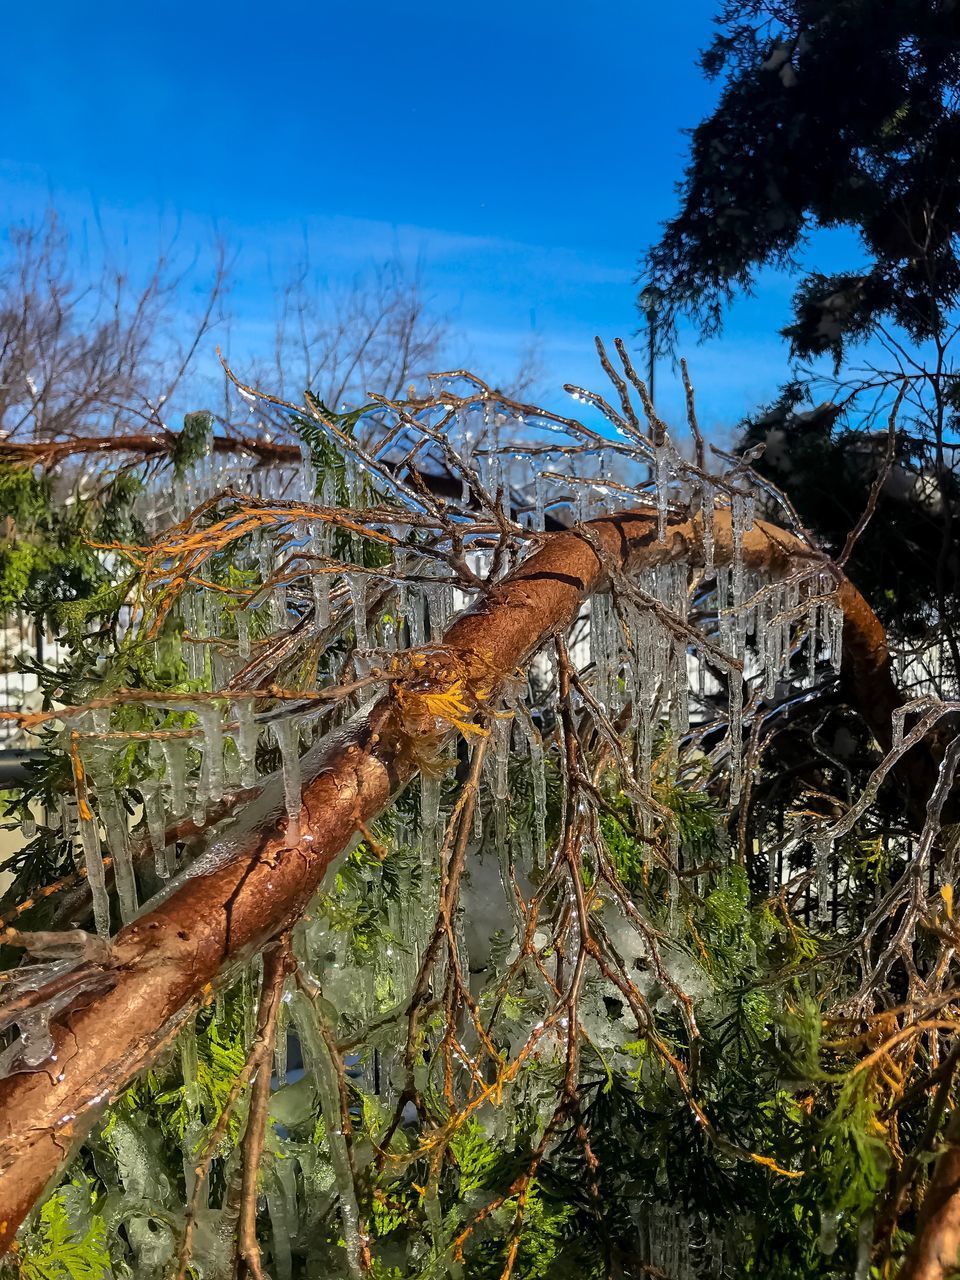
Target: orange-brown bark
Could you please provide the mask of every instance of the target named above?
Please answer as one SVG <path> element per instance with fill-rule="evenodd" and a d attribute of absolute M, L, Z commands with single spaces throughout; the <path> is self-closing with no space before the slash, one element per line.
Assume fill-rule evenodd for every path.
<path fill-rule="evenodd" d="M 96 436 L 49 440 L 0 441 L 0 461 L 15 465 L 39 465 L 53 467 L 69 457 L 88 455 L 127 454 L 145 458 L 169 454 L 180 435 L 180 432 L 158 431 L 114 436 Z M 247 453 L 265 462 L 282 462 L 299 463 L 302 456 L 299 445 L 255 437 L 214 436 L 210 445 L 215 451 Z"/>
<path fill-rule="evenodd" d="M 77 1142 L 91 1128 L 103 1106 L 154 1058 L 190 1009 L 207 996 L 218 979 L 295 921 L 320 887 L 332 863 L 362 827 L 376 817 L 417 771 L 416 729 L 404 715 L 410 699 L 397 687 L 316 746 L 303 763 L 304 782 L 298 844 L 289 848 L 285 839 L 286 816 L 280 789 L 266 788 L 222 834 L 218 833 L 197 864 L 140 918 L 120 931 L 114 942 L 111 989 L 74 1005 L 55 1023 L 56 1059 L 40 1072 L 18 1074 L 0 1082 L 0 1246 L 5 1246 Z M 588 537 L 574 530 L 544 535 L 541 547 L 447 630 L 440 659 L 467 676 L 467 697 L 483 697 L 522 666 L 546 639 L 569 628 L 584 598 L 603 586 L 609 560 L 627 572 L 666 561 L 697 558 L 701 546 L 698 521 L 671 522 L 666 542 L 658 543 L 655 518 L 647 512 L 607 516 L 590 523 Z M 889 730 L 889 712 L 897 701 L 882 627 L 858 591 L 845 582 L 839 595 L 846 617 L 845 640 L 847 671 L 855 698 L 881 741 Z M 813 552 L 792 535 L 759 522 L 743 538 L 746 565 L 780 575 Z M 716 513 L 716 560 L 729 563 L 733 551 L 729 518 Z"/>
<path fill-rule="evenodd" d="M 943 1149 L 937 1160 L 932 1178 L 924 1198 L 913 1242 L 896 1280 L 952 1280 L 960 1271 L 960 1109 L 953 1112 L 945 1132 Z"/>

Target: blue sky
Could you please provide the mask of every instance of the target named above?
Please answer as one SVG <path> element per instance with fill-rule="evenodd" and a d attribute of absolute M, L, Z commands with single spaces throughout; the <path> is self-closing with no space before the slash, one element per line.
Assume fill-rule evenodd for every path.
<path fill-rule="evenodd" d="M 394 254 L 422 262 L 428 292 L 461 334 L 462 361 L 496 377 L 509 374 L 516 354 L 536 335 L 544 368 L 543 397 L 553 403 L 564 379 L 599 384 L 591 336 L 630 338 L 637 327 L 633 280 L 638 256 L 671 211 L 685 153 L 683 131 L 708 111 L 715 93 L 696 68 L 696 53 L 708 40 L 715 0 L 684 0 L 680 4 L 523 0 L 476 3 L 247 3 L 225 5 L 56 0 L 39 7 L 12 0 L 4 15 L 5 59 L 0 118 L 0 220 L 5 225 L 56 206 L 81 240 L 101 237 L 132 265 L 148 262 L 171 234 L 202 263 L 216 234 L 234 249 L 232 300 L 239 332 L 252 344 L 272 330 L 277 286 L 308 246 L 316 270 L 334 283 Z M 722 341 L 699 346 L 692 334 L 683 343 L 698 386 L 702 420 L 717 433 L 774 391 L 786 371 L 786 348 L 774 331 L 786 318 L 791 282 L 770 276 L 753 299 L 735 308 Z M 680 413 L 680 390 L 664 368 L 659 402 L 670 415 Z"/>

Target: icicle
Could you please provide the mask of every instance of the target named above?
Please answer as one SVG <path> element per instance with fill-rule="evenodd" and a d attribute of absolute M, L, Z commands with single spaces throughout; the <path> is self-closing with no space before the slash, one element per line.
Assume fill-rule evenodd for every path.
<path fill-rule="evenodd" d="M 280 630 L 286 627 L 288 614 L 287 587 L 285 583 L 278 583 L 273 586 L 269 599 L 269 603 L 272 623 L 275 629 Z"/>
<path fill-rule="evenodd" d="M 494 781 L 493 788 L 495 800 L 500 803 L 507 801 L 510 795 L 508 770 L 510 753 L 511 721 L 505 714 L 494 719 L 493 723 L 494 771 Z"/>
<path fill-rule="evenodd" d="M 109 900 L 106 889 L 103 861 L 97 824 L 85 800 L 78 794 L 78 813 L 79 829 L 88 881 L 90 885 L 96 930 L 98 934 L 108 937 L 110 933 L 110 915 Z"/>
<path fill-rule="evenodd" d="M 478 793 L 473 809 L 473 813 L 471 833 L 472 838 L 475 844 L 479 845 L 483 837 L 483 815 L 480 795 Z"/>
<path fill-rule="evenodd" d="M 121 917 L 123 923 L 128 923 L 135 917 L 137 910 L 137 892 L 130 847 L 127 815 L 114 789 L 105 789 L 99 797 L 99 810 L 104 826 L 108 850 L 112 859 Z"/>
<path fill-rule="evenodd" d="M 768 625 L 763 629 L 765 640 L 763 657 L 764 667 L 764 696 L 769 700 L 775 697 L 781 667 L 782 655 L 781 649 L 783 634 L 778 618 L 782 605 L 780 593 L 774 595 L 770 608 L 771 612 Z"/>
<path fill-rule="evenodd" d="M 687 650 L 685 640 L 677 639 L 675 643 L 676 669 L 676 683 L 674 692 L 673 705 L 675 709 L 674 730 L 678 736 L 684 735 L 689 729 L 689 688 L 687 668 Z"/>
<path fill-rule="evenodd" d="M 435 863 L 438 845 L 438 836 L 439 814 L 442 788 L 440 779 L 422 773 L 420 798 L 421 812 L 422 864 L 426 870 L 432 869 Z"/>
<path fill-rule="evenodd" d="M 733 550 L 732 569 L 732 587 L 734 608 L 738 607 L 743 599 L 744 585 L 743 537 L 747 520 L 747 505 L 745 496 L 737 492 L 732 496 L 731 507 L 731 519 Z"/>
<path fill-rule="evenodd" d="M 732 671 L 729 676 L 729 711 L 728 732 L 730 771 L 730 801 L 731 807 L 739 803 L 742 787 L 742 680 L 740 672 Z"/>
<path fill-rule="evenodd" d="M 330 575 L 322 572 L 313 572 L 310 579 L 315 609 L 317 626 L 322 630 L 327 628 L 330 624 Z"/>
<path fill-rule="evenodd" d="M 720 646 L 725 652 L 735 656 L 736 643 L 734 621 L 730 608 L 730 589 L 731 571 L 724 567 L 719 567 L 716 571 L 717 593 L 717 615 L 718 637 Z"/>
<path fill-rule="evenodd" d="M 198 1051 L 195 1021 L 191 1019 L 184 1027 L 179 1038 L 180 1060 L 184 1100 L 187 1116 L 181 1141 L 182 1161 L 187 1197 L 192 1196 L 196 1185 L 196 1152 L 203 1128 L 200 1099 Z M 208 1188 L 203 1187 L 200 1194 L 200 1204 L 206 1208 L 208 1200 Z"/>
<path fill-rule="evenodd" d="M 317 1014 L 305 995 L 297 990 L 290 997 L 290 1011 L 296 1022 L 300 1039 L 319 1095 L 326 1141 L 333 1169 L 349 1273 L 356 1280 L 361 1278 L 360 1261 L 364 1243 L 360 1228 L 360 1215 L 346 1140 L 343 1133 L 338 1079 L 325 1042 L 317 1026 Z"/>
<path fill-rule="evenodd" d="M 829 596 L 833 586 L 832 582 L 828 575 L 822 573 L 819 577 L 819 594 L 826 598 L 821 602 L 820 615 L 820 638 L 822 646 L 828 650 L 831 642 L 831 612 Z"/>
<path fill-rule="evenodd" d="M 431 640 L 438 643 L 442 638 L 453 610 L 453 591 L 449 584 L 441 582 L 427 583 L 425 588 L 428 620 Z"/>
<path fill-rule="evenodd" d="M 272 1230 L 272 1260 L 271 1275 L 274 1280 L 292 1280 L 292 1257 L 290 1239 L 290 1228 L 288 1218 L 286 1201 L 282 1191 L 275 1191 L 268 1186 L 266 1193 L 267 1208 Z"/>
<path fill-rule="evenodd" d="M 415 647 L 423 646 L 425 642 L 424 609 L 424 601 L 415 589 L 411 594 L 409 601 L 407 616 L 411 645 Z"/>
<path fill-rule="evenodd" d="M 843 611 L 835 604 L 831 603 L 829 607 L 830 615 L 830 659 L 834 670 L 839 673 L 842 663 L 842 649 L 844 618 Z"/>
<path fill-rule="evenodd" d="M 160 786 L 159 782 L 153 783 L 145 782 L 141 787 L 149 838 L 154 857 L 156 872 L 161 879 L 167 879 L 172 872 L 172 853 L 168 860 L 165 836 L 165 816 Z"/>
<path fill-rule="evenodd" d="M 594 671 L 594 683 L 596 695 L 600 704 L 606 709 L 609 699 L 610 656 L 607 650 L 608 630 L 606 614 L 606 600 L 604 596 L 598 595 L 593 597 L 590 603 L 590 656 Z"/>
<path fill-rule="evenodd" d="M 200 642 L 204 637 L 204 613 L 202 601 L 198 592 L 194 592 L 185 597 L 187 612 L 187 628 L 193 642 L 187 645 L 187 658 L 188 672 L 192 681 L 203 681 L 206 677 L 206 646 Z"/>
<path fill-rule="evenodd" d="M 198 714 L 201 730 L 201 736 L 199 744 L 202 755 L 201 779 L 197 794 L 197 809 L 202 821 L 205 816 L 205 808 L 208 803 L 217 803 L 223 796 L 223 744 L 222 721 L 220 709 L 214 705 L 206 704 L 201 707 Z"/>
<path fill-rule="evenodd" d="M 755 495 L 751 493 L 747 493 L 743 495 L 743 505 L 744 531 L 748 532 L 752 530 L 754 523 L 756 502 Z"/>
<path fill-rule="evenodd" d="M 251 656 L 249 613 L 244 609 L 239 609 L 236 614 L 236 621 L 238 637 L 238 656 L 241 662 L 247 662 Z"/>
<path fill-rule="evenodd" d="M 830 891 L 831 887 L 831 864 L 833 853 L 833 841 L 829 836 L 822 835 L 814 837 L 816 889 L 818 900 L 818 920 L 825 923 L 830 919 L 831 913 Z"/>
<path fill-rule="evenodd" d="M 543 531 L 545 527 L 545 480 L 542 473 L 538 471 L 534 478 L 535 500 L 535 507 L 533 525 L 534 530 Z"/>
<path fill-rule="evenodd" d="M 280 749 L 283 783 L 288 822 L 285 836 L 287 845 L 291 847 L 300 843 L 300 817 L 302 806 L 302 789 L 299 748 L 295 724 L 291 719 L 286 718 L 273 723 L 273 730 Z"/>
<path fill-rule="evenodd" d="M 519 722 L 529 744 L 532 781 L 534 832 L 533 852 L 535 865 L 542 869 L 546 863 L 545 819 L 546 815 L 546 784 L 544 750 L 541 736 L 534 725 L 524 716 L 520 716 Z"/>
<path fill-rule="evenodd" d="M 703 545 L 704 577 L 708 579 L 714 575 L 715 533 L 714 521 L 715 509 L 714 487 L 709 481 L 703 480 L 701 491 L 701 510 L 703 526 L 703 533 L 702 537 Z"/>
<path fill-rule="evenodd" d="M 503 468 L 501 458 L 496 454 L 488 455 L 489 478 L 487 487 L 495 501 L 503 488 Z"/>
<path fill-rule="evenodd" d="M 669 459 L 669 445 L 664 437 L 664 442 L 654 446 L 653 454 L 654 464 L 654 479 L 657 513 L 658 539 L 663 544 L 666 540 L 668 509 Z"/>
<path fill-rule="evenodd" d="M 200 715 L 206 740 L 204 760 L 205 766 L 209 760 L 207 771 L 207 795 L 210 802 L 217 803 L 222 799 L 224 786 L 223 777 L 223 757 L 224 753 L 222 713 L 218 706 L 211 706 L 208 711 L 206 707 Z"/>
<path fill-rule="evenodd" d="M 198 1079 L 198 1051 L 195 1022 L 191 1019 L 184 1027 L 179 1038 L 180 1059 L 183 1084 L 184 1101 L 189 1119 L 194 1120 L 200 1119 L 200 1095 Z"/>
<path fill-rule="evenodd" d="M 349 583 L 352 606 L 356 647 L 360 649 L 366 649 L 370 647 L 367 623 L 367 575 L 360 573 L 349 574 Z"/>
<path fill-rule="evenodd" d="M 869 1212 L 864 1215 L 859 1224 L 857 1240 L 857 1260 L 853 1280 L 870 1280 L 875 1226 L 875 1220 L 873 1212 Z"/>
<path fill-rule="evenodd" d="M 508 822 L 509 805 L 505 802 L 495 802 L 492 808 L 493 825 L 494 827 L 492 844 L 497 856 L 501 885 L 507 902 L 511 902 L 512 897 L 511 882 L 511 873 L 513 858 L 510 842 Z"/>
<path fill-rule="evenodd" d="M 816 674 L 818 625 L 818 603 L 815 599 L 808 603 L 806 619 L 807 667 L 808 680 L 813 684 Z"/>
<path fill-rule="evenodd" d="M 165 780 L 169 798 L 171 816 L 182 816 L 187 808 L 185 747 L 181 740 L 173 739 L 165 739 L 162 745 L 165 767 Z"/>
<path fill-rule="evenodd" d="M 256 782 L 256 755 L 258 732 L 254 716 L 253 700 L 245 698 L 234 704 L 234 714 L 238 723 L 237 738 L 237 745 L 241 763 L 241 784 L 245 787 L 253 787 Z"/>
<path fill-rule="evenodd" d="M 282 1003 L 279 1012 L 274 1049 L 274 1069 L 277 1079 L 278 1088 L 284 1087 L 287 1082 L 288 1058 L 288 1042 L 289 1044 L 287 1005 Z"/>

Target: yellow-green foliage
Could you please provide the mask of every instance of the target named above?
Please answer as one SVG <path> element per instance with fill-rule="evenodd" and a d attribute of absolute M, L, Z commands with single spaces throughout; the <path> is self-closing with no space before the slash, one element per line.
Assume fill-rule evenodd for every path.
<path fill-rule="evenodd" d="M 28 1232 L 23 1242 L 19 1264 L 21 1280 L 101 1280 L 108 1274 L 110 1262 L 106 1241 L 106 1230 L 103 1218 L 95 1213 L 90 1215 L 89 1225 L 78 1227 L 72 1222 L 65 1201 L 65 1193 L 62 1189 L 43 1204 L 35 1226 Z"/>

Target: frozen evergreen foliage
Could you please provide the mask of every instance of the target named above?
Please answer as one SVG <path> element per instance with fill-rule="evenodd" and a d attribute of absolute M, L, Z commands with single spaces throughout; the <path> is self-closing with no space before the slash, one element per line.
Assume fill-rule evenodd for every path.
<path fill-rule="evenodd" d="M 401 700 L 420 776 L 344 854 L 290 937 L 290 955 L 232 967 L 155 1061 L 104 1113 L 23 1237 L 19 1269 L 26 1277 L 230 1277 L 246 1213 L 272 1280 L 330 1277 L 782 1277 L 867 1275 L 871 1257 L 897 1256 L 910 1229 L 897 1179 L 938 1132 L 929 1086 L 953 1059 L 955 829 L 947 824 L 957 739 L 945 749 L 935 794 L 916 797 L 920 823 L 889 821 L 889 785 L 905 752 L 946 720 L 950 707 L 932 695 L 902 710 L 889 756 L 864 732 L 855 755 L 838 738 L 855 719 L 838 680 L 845 638 L 837 568 L 799 533 L 795 554 L 764 561 L 756 505 L 776 500 L 744 460 L 694 453 L 659 420 L 622 347 L 614 364 L 600 348 L 614 396 L 570 389 L 604 415 L 604 430 L 512 401 L 463 372 L 436 376 L 427 395 L 375 399 L 354 414 L 333 414 L 311 396 L 287 407 L 289 435 L 266 460 L 207 418 L 194 417 L 167 462 L 100 464 L 95 487 L 70 459 L 7 470 L 6 490 L 31 499 L 20 533 L 68 519 L 46 494 L 51 474 L 75 489 L 75 520 L 92 529 L 124 492 L 124 525 L 58 594 L 42 563 L 30 567 L 24 597 L 71 636 L 69 665 L 40 673 L 51 709 L 21 718 L 45 753 L 10 813 L 37 821 L 6 899 L 3 1073 L 56 1070 L 48 1027 L 69 1003 L 109 982 L 111 935 L 203 865 L 211 831 L 278 779 L 288 857 L 312 834 L 303 804 L 316 744 L 387 688 Z M 433 675 L 446 626 L 566 524 L 596 544 L 589 520 L 630 509 L 645 513 L 651 533 L 637 571 L 612 563 L 570 629 L 477 701 L 464 674 Z M 764 755 L 774 741 L 809 736 L 790 769 L 769 773 Z M 513 482 L 533 465 L 538 477 L 525 495 Z"/>
<path fill-rule="evenodd" d="M 714 39 L 701 58 L 704 71 L 722 82 L 717 107 L 695 130 L 679 210 L 645 260 L 645 269 L 663 292 L 666 319 L 685 313 L 715 332 L 721 326 L 725 306 L 738 288 L 749 287 L 760 267 L 788 263 L 813 224 L 859 231 L 862 250 L 846 270 L 829 277 L 814 271 L 804 278 L 795 300 L 795 321 L 786 332 L 802 356 L 832 353 L 838 359 L 883 317 L 920 342 L 942 332 L 942 314 L 956 305 L 960 276 L 956 149 L 960 76 L 960 25 L 955 4 L 941 0 L 725 0 Z"/>
<path fill-rule="evenodd" d="M 960 572 L 955 533 L 960 515 L 956 341 L 960 326 L 960 170 L 956 162 L 960 120 L 960 8 L 949 0 L 725 0 L 701 66 L 719 84 L 716 105 L 694 130 L 676 212 L 642 260 L 641 274 L 661 291 L 657 331 L 662 348 L 672 346 L 680 316 L 708 335 L 720 331 L 730 299 L 751 289 L 763 270 L 781 269 L 795 281 L 793 303 L 778 320 L 794 359 L 790 379 L 775 399 L 741 423 L 738 448 L 758 451 L 756 471 L 788 494 L 801 520 L 845 566 L 887 626 L 903 643 L 908 682 L 914 663 L 950 697 L 960 674 Z M 877 514 L 847 555 L 844 548 L 854 520 L 870 501 Z M 902 395 L 895 431 L 887 429 L 890 407 Z"/>

